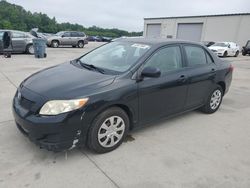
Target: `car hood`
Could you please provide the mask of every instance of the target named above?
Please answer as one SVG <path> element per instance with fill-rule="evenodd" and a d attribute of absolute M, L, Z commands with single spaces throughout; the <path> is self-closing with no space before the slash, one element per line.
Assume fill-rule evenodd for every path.
<path fill-rule="evenodd" d="M 227 47 L 223 47 L 215 46 L 210 46 L 209 49 L 212 50 L 227 50 Z"/>
<path fill-rule="evenodd" d="M 21 84 L 25 87 L 30 90 L 38 94 L 51 99 L 71 99 L 88 96 L 92 94 L 95 90 L 108 85 L 114 81 L 115 77 L 114 75 L 108 75 L 78 67 L 70 63 L 66 63 L 46 69 L 45 69 L 34 74 L 29 77 Z"/>

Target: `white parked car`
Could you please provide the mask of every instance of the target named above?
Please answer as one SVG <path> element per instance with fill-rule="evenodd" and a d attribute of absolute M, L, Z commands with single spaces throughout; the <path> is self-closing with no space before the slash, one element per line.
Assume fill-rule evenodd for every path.
<path fill-rule="evenodd" d="M 232 56 L 236 57 L 238 56 L 240 52 L 240 48 L 236 43 L 230 42 L 218 42 L 212 45 L 213 46 L 208 47 L 211 51 L 217 54 L 218 56 L 223 57 Z"/>

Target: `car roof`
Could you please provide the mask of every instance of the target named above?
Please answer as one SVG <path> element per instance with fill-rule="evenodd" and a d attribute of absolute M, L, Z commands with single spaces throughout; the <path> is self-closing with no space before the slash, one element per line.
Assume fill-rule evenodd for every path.
<path fill-rule="evenodd" d="M 173 39 L 155 38 L 151 38 L 137 37 L 125 37 L 123 38 L 124 37 L 117 39 L 114 41 L 129 42 L 138 43 L 142 43 L 150 45 L 159 45 L 172 44 L 181 43 L 192 44 L 201 45 L 200 43 L 196 42 L 189 41 L 185 40 Z"/>
<path fill-rule="evenodd" d="M 28 33 L 24 31 L 15 30 L 1 29 L 0 31 L 3 32 L 8 31 L 15 32 Z"/>

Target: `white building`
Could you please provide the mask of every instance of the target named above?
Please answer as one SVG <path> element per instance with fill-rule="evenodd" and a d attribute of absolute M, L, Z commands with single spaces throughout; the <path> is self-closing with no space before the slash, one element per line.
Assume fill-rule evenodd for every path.
<path fill-rule="evenodd" d="M 145 18 L 144 19 L 144 37 L 152 37 L 173 38 L 196 41 L 228 41 L 235 42 L 241 46 L 245 45 L 248 39 L 250 41 L 250 13 L 243 13 L 241 14 L 234 14 L 212 15 L 196 16 L 174 17 Z"/>

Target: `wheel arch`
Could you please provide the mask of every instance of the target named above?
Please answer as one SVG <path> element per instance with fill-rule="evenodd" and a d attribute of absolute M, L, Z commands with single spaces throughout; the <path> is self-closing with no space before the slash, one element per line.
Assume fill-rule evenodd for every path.
<path fill-rule="evenodd" d="M 134 127 L 134 117 L 135 117 L 133 112 L 131 108 L 129 108 L 129 106 L 125 104 L 119 103 L 112 103 L 114 104 L 110 104 L 102 108 L 98 111 L 93 119 L 93 120 L 100 114 L 108 109 L 113 107 L 117 107 L 121 109 L 128 115 L 129 121 L 129 130 L 132 130 Z"/>
<path fill-rule="evenodd" d="M 225 82 L 224 81 L 221 81 L 217 82 L 218 85 L 222 87 L 223 91 L 223 96 L 225 94 L 226 86 Z"/>
<path fill-rule="evenodd" d="M 54 41 L 58 42 L 59 46 L 60 45 L 60 41 L 58 39 L 55 39 L 51 40 L 51 46 L 53 42 Z"/>

